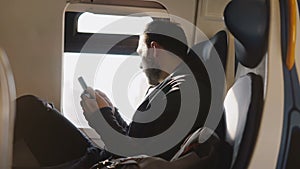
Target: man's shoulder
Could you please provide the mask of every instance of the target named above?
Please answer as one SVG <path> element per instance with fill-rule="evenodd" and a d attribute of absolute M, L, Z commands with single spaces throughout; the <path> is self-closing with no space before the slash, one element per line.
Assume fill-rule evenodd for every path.
<path fill-rule="evenodd" d="M 171 74 L 168 78 L 165 79 L 159 87 L 159 89 L 161 89 L 166 92 L 173 92 L 177 91 L 179 92 L 181 85 L 182 85 L 188 81 L 189 81 L 188 79 L 190 78 L 188 74 L 174 75 Z"/>

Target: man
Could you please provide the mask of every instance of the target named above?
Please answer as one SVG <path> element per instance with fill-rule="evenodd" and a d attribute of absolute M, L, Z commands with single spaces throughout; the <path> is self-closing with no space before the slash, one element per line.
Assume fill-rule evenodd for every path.
<path fill-rule="evenodd" d="M 204 66 L 199 58 L 189 58 L 186 53 L 188 49 L 184 32 L 178 25 L 167 21 L 152 21 L 140 37 L 137 52 L 142 58 L 142 67 L 148 78 L 149 83 L 154 86 L 154 90 L 148 93 L 142 103 L 135 112 L 132 123 L 128 125 L 121 117 L 118 111 L 103 92 L 89 88 L 85 91 L 93 98 L 83 94 L 81 103 L 85 116 L 89 123 L 101 136 L 104 141 L 108 151 L 96 147 L 71 123 L 65 118 L 52 106 L 33 96 L 24 96 L 17 99 L 17 107 L 14 155 L 18 155 L 18 142 L 24 143 L 28 146 L 31 152 L 38 162 L 37 166 L 55 169 L 87 169 L 97 162 L 110 158 L 114 154 L 127 157 L 126 153 L 132 151 L 128 156 L 146 154 L 157 157 L 148 157 L 136 160 L 143 169 L 167 168 L 197 168 L 201 166 L 208 168 L 215 164 L 218 142 L 215 136 L 202 144 L 185 147 L 181 153 L 176 154 L 184 141 L 190 134 L 203 126 L 210 106 L 210 85 L 208 76 Z M 117 132 L 123 137 L 115 138 Z M 135 140 L 142 140 L 141 142 Z"/>
<path fill-rule="evenodd" d="M 147 94 L 145 99 L 134 114 L 133 121 L 129 126 L 121 117 L 118 111 L 103 92 L 90 88 L 86 91 L 96 99 L 92 99 L 83 93 L 81 104 L 86 118 L 90 126 L 96 130 L 103 140 L 108 150 L 117 144 L 122 148 L 122 142 L 116 143 L 116 139 L 112 136 L 107 136 L 112 133 L 107 132 L 104 123 L 107 123 L 116 131 L 132 138 L 150 138 L 164 133 L 181 117 L 180 113 L 183 113 L 185 117 L 194 116 L 193 120 L 182 123 L 178 123 L 181 128 L 188 128 L 184 131 L 177 131 L 181 138 L 170 138 L 170 140 L 177 139 L 178 141 L 169 149 L 156 155 L 166 160 L 170 160 L 180 148 L 180 146 L 188 135 L 203 126 L 209 110 L 210 100 L 210 86 L 209 79 L 204 67 L 199 58 L 188 58 L 187 53 L 188 50 L 186 37 L 183 30 L 177 24 L 166 21 L 152 21 L 146 28 L 144 32 L 140 37 L 137 52 L 142 58 L 141 65 L 148 79 L 149 84 L 155 86 L 153 91 Z M 155 149 L 157 145 L 148 143 L 149 149 L 145 150 Z M 142 144 L 132 141 L 132 147 L 139 147 L 134 144 Z M 137 150 L 136 155 L 140 153 L 144 154 L 149 153 Z M 102 115 L 105 121 L 101 120 Z M 186 126 L 187 122 L 191 125 Z"/>

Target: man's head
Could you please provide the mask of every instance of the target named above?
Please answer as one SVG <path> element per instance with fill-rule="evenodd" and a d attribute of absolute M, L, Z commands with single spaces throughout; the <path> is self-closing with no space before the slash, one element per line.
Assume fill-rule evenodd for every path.
<path fill-rule="evenodd" d="M 164 67 L 168 66 L 171 67 L 175 60 L 177 61 L 180 59 L 184 60 L 186 56 L 188 50 L 186 37 L 184 32 L 182 28 L 178 24 L 167 21 L 153 21 L 147 25 L 144 32 L 140 37 L 139 41 L 139 45 L 137 49 L 137 53 L 142 57 L 142 61 L 141 65 L 151 85 L 156 85 L 162 80 L 162 76 L 168 74 Z"/>

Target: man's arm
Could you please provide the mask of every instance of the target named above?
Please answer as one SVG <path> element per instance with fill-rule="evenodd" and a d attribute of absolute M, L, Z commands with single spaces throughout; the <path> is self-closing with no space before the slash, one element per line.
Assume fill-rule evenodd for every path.
<path fill-rule="evenodd" d="M 102 139 L 105 140 L 105 136 L 103 136 L 104 123 L 108 123 L 112 128 L 119 132 L 126 135 L 128 127 L 127 123 L 123 120 L 116 108 L 114 108 L 110 101 L 105 94 L 99 91 L 99 90 L 95 91 L 91 88 L 87 88 L 87 92 L 96 99 L 91 99 L 84 95 L 81 96 L 82 100 L 81 103 L 84 113 L 83 113 L 90 126 L 95 129 L 96 132 L 100 135 L 101 135 Z M 105 121 L 102 121 L 104 117 Z"/>
<path fill-rule="evenodd" d="M 122 134 L 126 135 L 127 133 L 127 128 L 125 128 L 121 125 L 118 122 L 117 118 L 112 113 L 112 109 L 109 107 L 105 107 L 100 109 L 98 109 L 100 110 L 92 113 L 84 112 L 84 115 L 90 126 L 95 129 L 95 130 L 99 135 L 103 136 L 103 133 L 106 131 L 103 131 L 103 123 L 106 123 L 102 121 L 102 117 L 100 116 L 104 116 L 103 117 L 108 124 L 115 130 Z"/>
<path fill-rule="evenodd" d="M 117 108 L 115 108 L 115 112 L 114 115 L 119 125 L 123 127 L 126 131 L 127 134 L 128 132 L 128 130 L 129 126 L 126 121 L 122 118 Z"/>
<path fill-rule="evenodd" d="M 105 93 L 104 93 L 99 90 L 95 90 L 96 95 L 97 95 L 105 99 L 105 100 L 108 104 L 110 108 L 111 106 L 112 112 L 112 113 L 116 119 L 116 120 L 120 126 L 121 126 L 125 129 L 127 130 L 128 129 L 128 125 L 120 115 L 120 113 L 119 113 L 117 108 L 115 107 L 114 106 L 111 102 L 109 98 L 107 97 Z"/>

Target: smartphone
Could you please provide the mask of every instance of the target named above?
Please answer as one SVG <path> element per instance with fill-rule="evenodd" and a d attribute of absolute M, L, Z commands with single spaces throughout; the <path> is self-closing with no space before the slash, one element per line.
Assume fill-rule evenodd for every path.
<path fill-rule="evenodd" d="M 89 96 L 87 97 L 93 99 L 93 98 L 87 91 L 87 87 L 88 87 L 85 81 L 81 75 L 78 79 L 79 82 L 84 91 L 83 94 L 86 94 L 84 95 Z"/>
<path fill-rule="evenodd" d="M 87 90 L 87 85 L 82 76 L 81 75 L 78 79 L 79 82 L 84 91 Z"/>

